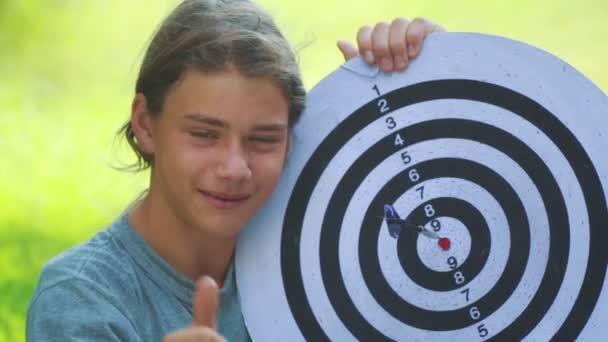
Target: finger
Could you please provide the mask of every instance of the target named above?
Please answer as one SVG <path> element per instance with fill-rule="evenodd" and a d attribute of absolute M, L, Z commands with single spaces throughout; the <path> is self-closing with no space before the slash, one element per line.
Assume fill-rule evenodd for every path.
<path fill-rule="evenodd" d="M 444 30 L 443 27 L 423 18 L 415 18 L 408 26 L 406 36 L 407 43 L 408 49 L 408 55 L 410 59 L 415 57 L 419 54 L 422 43 L 424 40 L 430 33 Z"/>
<path fill-rule="evenodd" d="M 337 42 L 337 45 L 344 57 L 345 61 L 347 61 L 354 57 L 358 55 L 358 51 L 357 48 L 348 42 L 341 40 Z"/>
<path fill-rule="evenodd" d="M 210 276 L 204 276 L 198 281 L 196 290 L 193 296 L 193 326 L 203 326 L 211 328 L 214 330 L 216 329 L 216 319 L 219 302 L 218 287 L 216 282 Z"/>
<path fill-rule="evenodd" d="M 407 30 L 409 23 L 408 19 L 402 18 L 397 18 L 391 23 L 389 33 L 389 48 L 393 58 L 395 69 L 402 70 L 406 68 L 409 59 L 407 50 L 406 37 Z"/>
<path fill-rule="evenodd" d="M 163 342 L 225 342 L 224 338 L 216 332 L 210 328 L 206 327 L 191 327 L 193 328 L 182 329 L 174 332 L 168 335 L 163 338 Z"/>
<path fill-rule="evenodd" d="M 394 66 L 392 57 L 390 53 L 389 44 L 389 25 L 384 22 L 379 22 L 374 28 L 372 35 L 372 51 L 374 55 L 374 58 L 380 69 L 384 72 L 388 72 L 392 71 Z"/>
<path fill-rule="evenodd" d="M 359 52 L 363 58 L 366 63 L 371 64 L 375 62 L 374 56 L 372 52 L 372 45 L 371 41 L 372 29 L 370 26 L 364 26 L 359 29 L 357 36 L 357 43 L 359 48 Z"/>

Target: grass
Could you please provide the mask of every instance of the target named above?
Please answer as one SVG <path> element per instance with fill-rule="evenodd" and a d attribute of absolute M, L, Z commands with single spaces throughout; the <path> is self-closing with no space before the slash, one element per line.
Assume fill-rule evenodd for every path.
<path fill-rule="evenodd" d="M 24 340 L 24 315 L 43 263 L 64 249 L 86 239 L 110 222 L 145 186 L 146 174 L 134 175 L 114 171 L 107 165 L 129 160 L 128 150 L 114 141 L 114 133 L 127 117 L 137 68 L 146 42 L 159 21 L 176 1 L 81 1 L 5 0 L 0 3 L 0 152 L 0 299 L 0 341 Z M 553 0 L 533 1 L 515 0 L 506 4 L 477 0 L 467 0 L 456 3 L 446 0 L 406 2 L 397 0 L 381 0 L 377 2 L 324 1 L 293 1 L 265 0 L 259 2 L 270 11 L 295 45 L 304 46 L 299 52 L 305 83 L 309 88 L 340 64 L 341 56 L 335 48 L 336 39 L 353 39 L 360 24 L 392 19 L 394 15 L 429 17 L 443 24 L 451 31 L 473 31 L 497 34 L 528 42 L 561 57 L 585 74 L 604 90 L 608 90 L 608 45 L 605 38 L 608 34 L 608 3 L 604 0 L 559 1 Z"/>

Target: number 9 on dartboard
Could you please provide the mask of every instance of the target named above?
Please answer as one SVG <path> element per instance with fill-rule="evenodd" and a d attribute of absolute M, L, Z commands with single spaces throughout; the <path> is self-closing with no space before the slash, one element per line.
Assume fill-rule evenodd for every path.
<path fill-rule="evenodd" d="M 430 35 L 419 57 L 404 72 L 385 74 L 355 58 L 339 68 L 310 92 L 305 113 L 295 128 L 291 155 L 277 191 L 246 229 L 239 242 L 236 255 L 237 278 L 245 321 L 254 340 L 267 341 L 391 341 L 498 341 L 597 340 L 608 333 L 608 286 L 606 275 L 608 252 L 608 210 L 605 202 L 608 189 L 608 99 L 597 87 L 561 59 L 526 44 L 498 37 L 477 34 L 443 33 Z"/>

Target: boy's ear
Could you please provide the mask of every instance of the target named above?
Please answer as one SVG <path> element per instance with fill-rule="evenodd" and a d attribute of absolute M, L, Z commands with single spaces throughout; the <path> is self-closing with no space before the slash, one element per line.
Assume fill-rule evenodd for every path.
<path fill-rule="evenodd" d="M 140 151 L 149 155 L 154 155 L 154 141 L 152 115 L 149 111 L 146 97 L 141 93 L 137 93 L 134 98 L 132 104 L 131 123 L 131 127 L 135 136 Z"/>

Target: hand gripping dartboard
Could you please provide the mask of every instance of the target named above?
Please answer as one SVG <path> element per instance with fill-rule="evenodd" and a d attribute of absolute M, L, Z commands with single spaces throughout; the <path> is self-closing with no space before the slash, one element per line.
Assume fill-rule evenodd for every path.
<path fill-rule="evenodd" d="M 608 253 L 608 99 L 597 87 L 564 62 L 540 50 L 518 42 L 480 34 L 444 33 L 429 36 L 420 55 L 405 72 L 386 75 L 355 58 L 335 71 L 310 92 L 307 110 L 294 130 L 292 152 L 277 191 L 243 233 L 236 252 L 237 281 L 245 320 L 253 340 L 268 341 L 326 340 L 471 341 L 491 339 L 543 341 L 598 340 L 608 333 L 608 282 L 606 276 Z"/>

